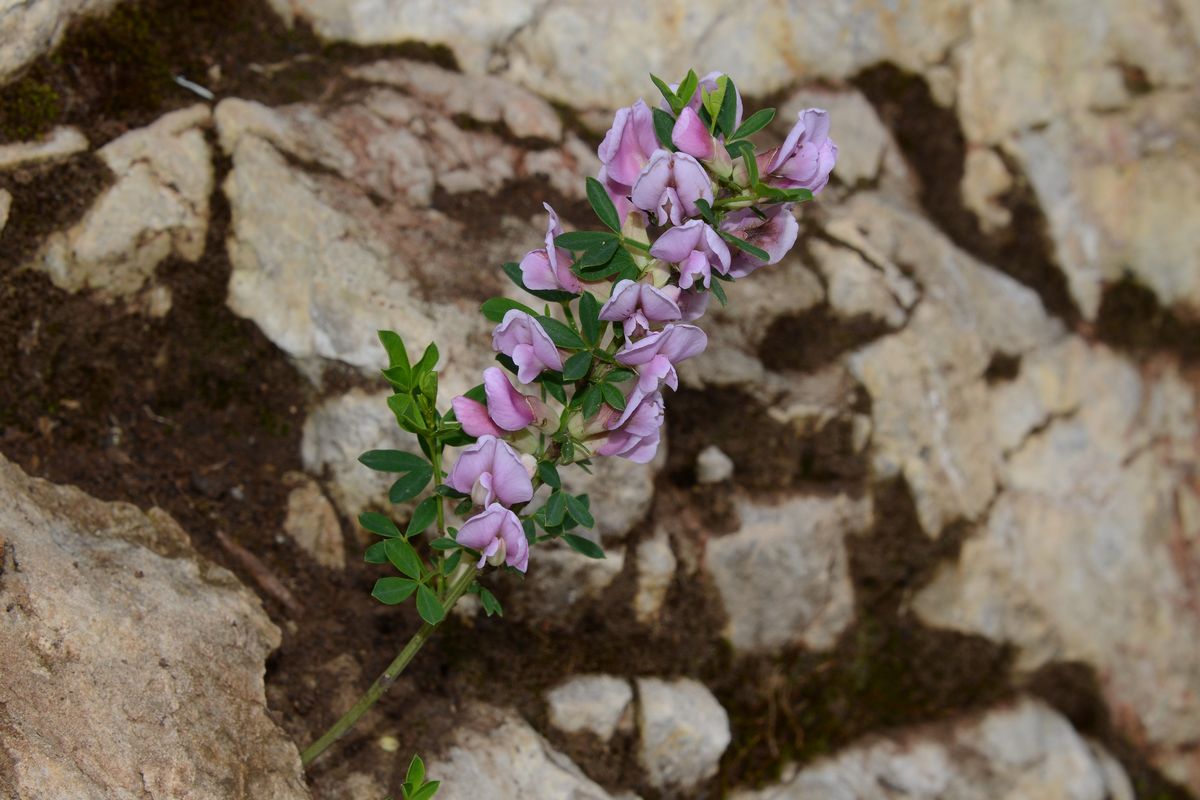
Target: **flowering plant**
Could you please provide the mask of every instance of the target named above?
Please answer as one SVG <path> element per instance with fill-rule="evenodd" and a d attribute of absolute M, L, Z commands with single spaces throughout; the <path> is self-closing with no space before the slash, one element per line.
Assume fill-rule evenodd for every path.
<path fill-rule="evenodd" d="M 368 468 L 398 475 L 389 492 L 392 503 L 418 501 L 403 530 L 388 516 L 370 511 L 359 516 L 360 525 L 382 538 L 366 550 L 366 562 L 392 565 L 401 574 L 378 579 L 372 595 L 385 604 L 399 604 L 412 597 L 425 624 L 355 706 L 301 755 L 307 766 L 352 725 L 392 683 L 464 593 L 477 593 L 487 615 L 502 614 L 501 602 L 477 578 L 487 565 L 525 574 L 536 546 L 557 539 L 589 558 L 605 557 L 597 542 L 578 532 L 595 525 L 588 497 L 564 491 L 559 469 L 572 465 L 587 469 L 595 457 L 614 456 L 645 464 L 657 453 L 665 411 L 664 388 L 678 388 L 677 364 L 704 351 L 708 338 L 696 324 L 713 297 L 725 305 L 724 284 L 780 261 L 796 241 L 799 228 L 792 209 L 824 188 L 838 155 L 824 110 L 804 109 L 781 146 L 759 153 L 748 138 L 772 122 L 774 109 L 763 109 L 743 119 L 743 104 L 732 80 L 717 72 L 700 78 L 692 71 L 672 86 L 651 75 L 664 100 L 653 109 L 642 100 L 618 111 L 597 152 L 603 165 L 595 178 L 587 178 L 586 195 L 604 230 L 565 232 L 551 206 L 544 245 L 502 269 L 517 286 L 538 302 L 537 307 L 501 296 L 484 302 L 481 313 L 497 324 L 491 340 L 499 366 L 484 370 L 482 383 L 439 410 L 436 344 L 429 344 L 415 364 L 397 333 L 379 332 L 390 363 L 382 372 L 395 391 L 387 401 L 400 427 L 416 436 L 421 453 L 376 449 L 360 457 Z M 422 771 L 405 796 L 426 792 Z M 447 472 L 447 448 L 459 451 Z"/>

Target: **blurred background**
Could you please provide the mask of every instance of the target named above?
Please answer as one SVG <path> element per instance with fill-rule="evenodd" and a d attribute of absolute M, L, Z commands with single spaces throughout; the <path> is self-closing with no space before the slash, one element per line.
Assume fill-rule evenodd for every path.
<path fill-rule="evenodd" d="M 1200 795 L 1200 10 L 1198 0 L 713 0 L 597 3 L 580 0 L 0 0 L 0 676 L 0 794 L 7 797 L 301 798 L 375 800 L 398 793 L 411 752 L 423 753 L 446 798 L 939 798 L 1191 799 Z M 607 559 L 593 562 L 567 549 L 535 551 L 527 579 L 488 578 L 506 613 L 489 619 L 465 601 L 382 703 L 304 777 L 296 754 L 354 701 L 419 623 L 414 609 L 381 607 L 368 593 L 385 568 L 363 564 L 359 512 L 387 509 L 387 483 L 355 462 L 365 449 L 413 446 L 390 417 L 375 330 L 396 329 L 414 348 L 439 343 L 446 398 L 472 387 L 492 355 L 480 301 L 513 290 L 497 267 L 541 245 L 549 202 L 572 228 L 594 225 L 582 191 L 615 108 L 657 98 L 649 72 L 677 82 L 689 68 L 730 74 L 750 108 L 778 108 L 763 144 L 780 142 L 802 108 L 828 108 L 840 156 L 829 188 L 798 211 L 802 238 L 789 258 L 731 287 L 729 307 L 709 315 L 710 350 L 684 365 L 658 460 L 645 467 L 617 461 L 570 480 L 590 493 Z"/>

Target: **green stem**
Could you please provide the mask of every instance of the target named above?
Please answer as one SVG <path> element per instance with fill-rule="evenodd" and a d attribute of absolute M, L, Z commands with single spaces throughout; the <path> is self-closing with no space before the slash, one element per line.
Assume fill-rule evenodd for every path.
<path fill-rule="evenodd" d="M 301 753 L 302 766 L 307 767 L 354 725 L 379 699 L 392 685 L 439 625 L 425 623 L 409 641 L 384 672 L 345 714 L 316 741 Z M 476 571 L 473 565 L 468 564 L 461 568 L 461 575 L 450 585 L 449 594 L 442 600 L 447 614 L 475 580 Z"/>

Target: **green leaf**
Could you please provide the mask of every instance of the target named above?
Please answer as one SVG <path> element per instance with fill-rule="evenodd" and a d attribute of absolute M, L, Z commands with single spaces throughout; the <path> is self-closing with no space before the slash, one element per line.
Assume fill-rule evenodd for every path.
<path fill-rule="evenodd" d="M 419 614 L 424 621 L 431 625 L 438 625 L 445 618 L 445 610 L 435 594 L 427 587 L 422 585 L 417 588 L 416 604 Z"/>
<path fill-rule="evenodd" d="M 439 352 L 436 343 L 431 342 L 427 347 L 423 354 L 421 359 L 413 367 L 413 373 L 419 375 L 433 370 L 437 363 L 439 358 Z"/>
<path fill-rule="evenodd" d="M 385 551 L 390 562 L 403 574 L 415 580 L 421 580 L 424 570 L 421 560 L 415 549 L 405 539 L 388 539 L 385 543 Z"/>
<path fill-rule="evenodd" d="M 575 252 L 587 250 L 609 241 L 615 241 L 618 237 L 611 232 L 589 231 L 575 231 L 559 235 L 554 241 L 557 246 Z"/>
<path fill-rule="evenodd" d="M 721 237 L 736 248 L 745 252 L 763 261 L 768 261 L 770 257 L 767 251 L 750 244 L 736 235 L 723 231 L 719 231 Z"/>
<path fill-rule="evenodd" d="M 671 106 L 677 115 L 690 101 L 695 93 L 699 80 L 694 70 L 689 69 L 688 73 L 680 84 L 676 92 L 677 105 Z"/>
<path fill-rule="evenodd" d="M 581 409 L 585 420 L 590 419 L 596 415 L 603 401 L 603 399 L 599 385 L 592 385 L 584 392 Z"/>
<path fill-rule="evenodd" d="M 619 241 L 615 238 L 594 246 L 585 251 L 573 266 L 577 274 L 589 268 L 593 269 L 608 263 L 619 246 Z"/>
<path fill-rule="evenodd" d="M 677 97 L 675 92 L 671 90 L 668 84 L 660 78 L 651 73 L 650 77 L 652 81 L 659 90 L 668 104 L 674 107 L 677 102 Z"/>
<path fill-rule="evenodd" d="M 705 221 L 709 223 L 712 227 L 716 228 L 718 224 L 713 210 L 707 201 L 702 198 L 697 198 L 695 203 Z"/>
<path fill-rule="evenodd" d="M 359 515 L 358 519 L 360 526 L 367 530 L 387 538 L 396 538 L 400 536 L 400 531 L 393 521 L 388 517 L 382 514 L 374 512 L 364 512 Z"/>
<path fill-rule="evenodd" d="M 430 800 L 434 797 L 440 786 L 440 781 L 433 781 L 424 785 L 419 789 L 404 799 L 406 800 Z"/>
<path fill-rule="evenodd" d="M 560 453 L 563 464 L 568 464 L 573 462 L 575 446 L 572 440 L 568 439 L 562 443 Z"/>
<path fill-rule="evenodd" d="M 409 538 L 416 534 L 420 533 L 430 526 L 437 518 L 438 497 L 430 496 L 421 501 L 415 509 L 405 532 L 405 538 Z"/>
<path fill-rule="evenodd" d="M 546 504 L 546 521 L 548 525 L 553 526 L 560 525 L 563 521 L 567 507 L 567 496 L 560 491 L 555 491 L 549 497 Z"/>
<path fill-rule="evenodd" d="M 574 354 L 566 360 L 563 370 L 563 376 L 564 380 L 570 382 L 582 379 L 587 373 L 593 360 L 593 356 L 591 352 L 586 350 Z"/>
<path fill-rule="evenodd" d="M 455 508 L 455 513 L 462 516 L 470 512 L 473 507 L 473 502 L 470 497 L 468 497 L 461 501 Z"/>
<path fill-rule="evenodd" d="M 660 108 L 654 108 L 652 111 L 652 118 L 657 139 L 662 146 L 672 152 L 677 151 L 677 147 L 673 144 L 672 137 L 673 131 L 676 120 L 671 114 Z"/>
<path fill-rule="evenodd" d="M 368 547 L 364 554 L 364 562 L 372 564 L 382 564 L 387 563 L 388 559 L 385 551 L 386 540 L 375 543 Z"/>
<path fill-rule="evenodd" d="M 717 127 L 728 138 L 734 134 L 736 117 L 737 91 L 733 81 L 725 75 L 718 79 L 719 83 L 724 82 L 724 93 L 717 117 Z"/>
<path fill-rule="evenodd" d="M 411 371 L 409 367 L 403 366 L 396 366 L 381 370 L 381 373 L 387 381 L 393 385 L 397 390 L 407 393 L 411 387 Z"/>
<path fill-rule="evenodd" d="M 803 188 L 797 188 L 793 189 L 783 190 L 787 200 L 795 202 L 805 202 L 813 199 L 813 194 L 811 190 Z"/>
<path fill-rule="evenodd" d="M 610 383 L 602 383 L 599 386 L 603 401 L 617 411 L 624 411 L 626 404 L 626 398 L 617 386 Z"/>
<path fill-rule="evenodd" d="M 525 286 L 518 262 L 508 262 L 502 265 L 502 271 L 522 290 L 540 299 L 552 302 L 561 302 L 573 299 L 576 295 L 570 292 L 559 290 L 533 290 Z"/>
<path fill-rule="evenodd" d="M 485 301 L 481 307 L 482 314 L 492 322 L 501 322 L 506 313 L 510 310 L 515 309 L 536 317 L 536 312 L 527 306 L 517 301 L 502 297 L 496 297 Z"/>
<path fill-rule="evenodd" d="M 585 340 L 592 345 L 598 344 L 600 329 L 599 313 L 601 309 L 601 305 L 594 295 L 586 291 L 581 295 L 578 306 L 580 326 Z"/>
<path fill-rule="evenodd" d="M 566 502 L 567 511 L 573 519 L 586 528 L 590 528 L 594 526 L 594 519 L 588 507 L 580 496 L 566 495 Z"/>
<path fill-rule="evenodd" d="M 567 533 L 561 537 L 568 545 L 572 549 L 590 558 L 597 559 L 605 559 L 606 557 L 601 547 L 587 538 L 574 534 Z"/>
<path fill-rule="evenodd" d="M 373 450 L 363 453 L 359 458 L 360 463 L 375 471 L 399 473 L 408 472 L 430 466 L 423 457 L 408 452 L 393 450 Z"/>
<path fill-rule="evenodd" d="M 486 387 L 482 384 L 478 384 L 466 392 L 462 396 L 480 403 L 484 403 L 486 400 Z"/>
<path fill-rule="evenodd" d="M 442 565 L 442 575 L 449 577 L 457 568 L 461 560 L 463 552 L 462 550 L 456 551 L 445 560 Z"/>
<path fill-rule="evenodd" d="M 558 380 L 549 380 L 550 373 L 544 373 L 539 379 L 539 381 L 549 394 L 561 403 L 566 404 L 567 400 L 566 393 L 562 383 Z M 558 372 L 553 374 L 557 376 Z"/>
<path fill-rule="evenodd" d="M 604 376 L 603 381 L 607 383 L 617 384 L 631 379 L 637 376 L 634 371 L 626 369 L 615 369 Z"/>
<path fill-rule="evenodd" d="M 456 541 L 447 537 L 440 537 L 430 542 L 430 547 L 436 550 L 446 551 L 455 549 L 459 547 Z"/>
<path fill-rule="evenodd" d="M 731 139 L 742 139 L 750 136 L 769 125 L 773 120 L 776 113 L 774 108 L 765 108 L 759 110 L 746 119 L 742 123 L 734 133 Z"/>
<path fill-rule="evenodd" d="M 424 783 L 425 775 L 425 767 L 423 762 L 419 755 L 414 754 L 407 771 L 405 781 L 415 786 L 419 786 Z"/>
<path fill-rule="evenodd" d="M 401 367 L 406 371 L 411 367 L 402 338 L 393 331 L 381 330 L 376 332 L 388 355 L 390 367 Z"/>
<path fill-rule="evenodd" d="M 420 432 L 424 430 L 424 423 L 412 397 L 406 394 L 393 394 L 387 398 L 387 404 L 392 411 L 398 423 L 402 428 L 411 432 Z"/>
<path fill-rule="evenodd" d="M 633 279 L 637 278 L 640 273 L 630 253 L 623 247 L 619 247 L 607 263 L 597 267 L 575 272 L 583 279 L 589 281 L 595 281 L 604 279 L 616 274 Z"/>
<path fill-rule="evenodd" d="M 432 467 L 426 463 L 423 468 L 414 470 L 399 478 L 391 487 L 389 491 L 389 498 L 392 503 L 401 503 L 411 499 L 419 494 L 428 484 L 432 478 Z"/>
<path fill-rule="evenodd" d="M 588 200 L 593 210 L 601 221 L 614 232 L 620 233 L 621 227 L 618 213 L 607 192 L 599 181 L 589 176 L 586 180 L 586 192 Z"/>
<path fill-rule="evenodd" d="M 435 494 L 448 498 L 457 499 L 468 497 L 469 495 L 454 488 L 446 484 L 439 484 L 434 490 Z"/>
<path fill-rule="evenodd" d="M 562 322 L 547 316 L 540 316 L 536 318 L 556 346 L 566 349 L 575 350 L 585 349 L 585 344 L 578 334 Z"/>
<path fill-rule="evenodd" d="M 556 490 L 561 488 L 561 479 L 556 467 L 553 463 L 546 461 L 542 461 L 537 464 L 537 473 L 542 482 L 547 485 Z"/>
<path fill-rule="evenodd" d="M 719 279 L 712 282 L 710 289 L 723 308 L 728 305 L 728 299 Z"/>
<path fill-rule="evenodd" d="M 424 372 L 421 377 L 419 389 L 422 395 L 432 403 L 436 401 L 438 388 L 438 373 L 434 372 Z"/>
<path fill-rule="evenodd" d="M 381 602 L 388 605 L 396 605 L 407 599 L 416 589 L 418 585 L 415 581 L 396 577 L 385 577 L 377 580 L 371 595 Z"/>
<path fill-rule="evenodd" d="M 484 587 L 480 587 L 479 595 L 483 607 L 488 617 L 495 615 L 503 617 L 503 611 L 502 606 L 494 594 Z"/>

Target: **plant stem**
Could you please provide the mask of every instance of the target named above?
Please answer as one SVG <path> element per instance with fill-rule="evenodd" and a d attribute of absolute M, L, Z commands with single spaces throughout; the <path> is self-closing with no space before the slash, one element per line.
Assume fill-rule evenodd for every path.
<path fill-rule="evenodd" d="M 307 767 L 354 725 L 379 699 L 391 686 L 438 626 L 425 623 L 409 641 L 384 672 L 345 714 L 316 741 L 301 753 L 302 766 Z M 450 586 L 449 593 L 442 601 L 447 614 L 475 580 L 476 571 L 473 565 L 465 564 L 460 569 L 460 574 Z"/>

